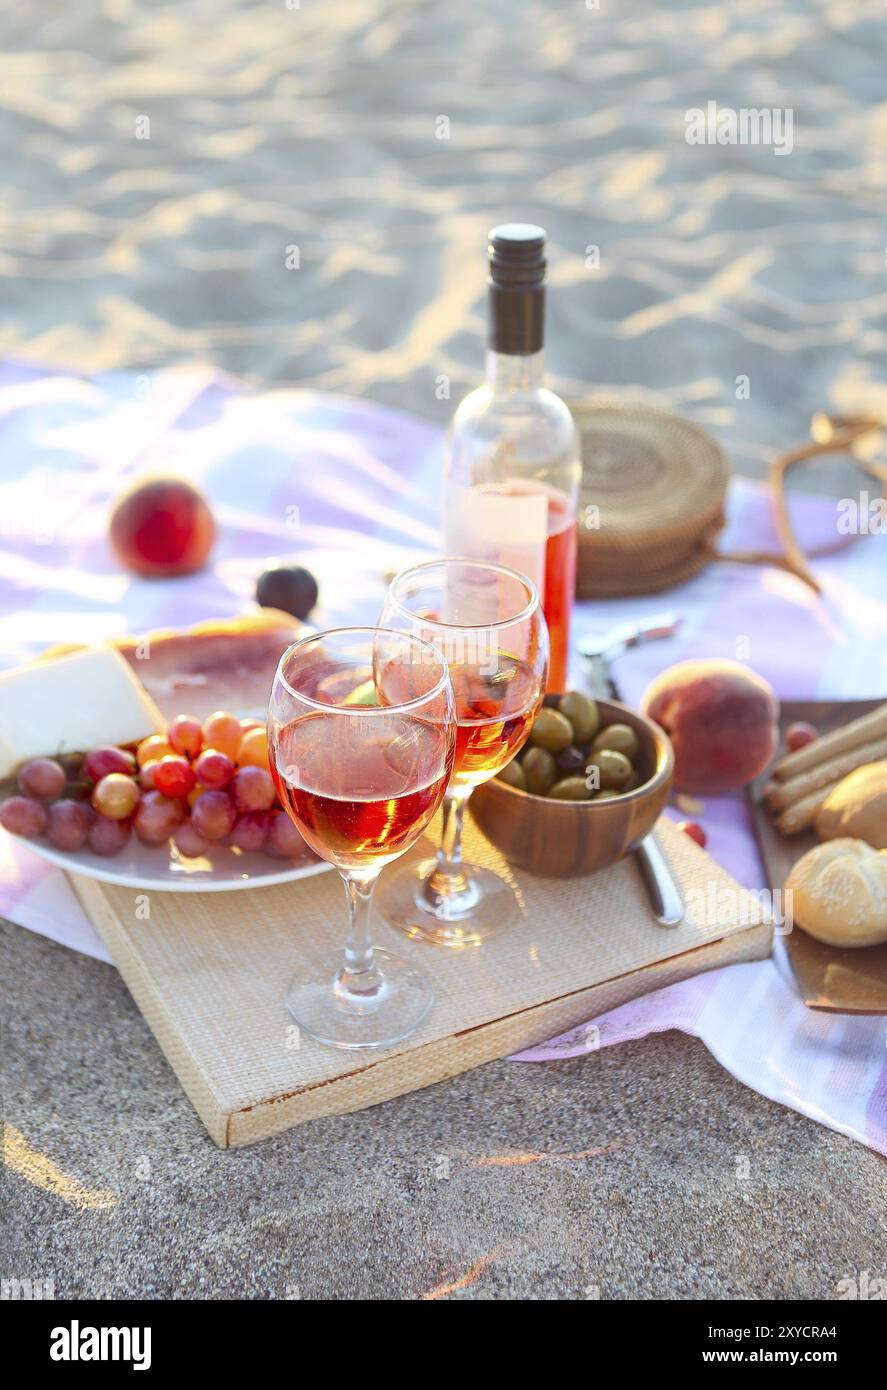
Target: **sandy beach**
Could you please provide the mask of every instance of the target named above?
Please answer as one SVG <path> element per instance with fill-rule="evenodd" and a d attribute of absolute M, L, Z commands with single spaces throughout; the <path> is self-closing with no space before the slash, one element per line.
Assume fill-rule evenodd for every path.
<path fill-rule="evenodd" d="M 63 365 L 77 372 L 208 362 L 256 384 L 305 384 L 374 398 L 441 421 L 480 371 L 486 234 L 491 223 L 517 217 L 541 222 L 551 234 L 548 359 L 556 388 L 569 397 L 628 390 L 687 413 L 716 431 L 741 471 L 758 472 L 768 452 L 802 437 L 815 409 L 887 409 L 883 364 L 887 335 L 883 210 L 887 181 L 886 20 L 878 0 L 740 0 L 730 5 L 570 0 L 484 0 L 440 6 L 396 0 L 326 0 L 325 4 L 279 0 L 187 0 L 145 7 L 128 0 L 82 0 L 40 17 L 9 9 L 0 18 L 5 199 L 0 224 L 5 299 L 0 354 Z M 687 144 L 687 113 L 712 101 L 722 108 L 791 111 L 793 146 Z M 737 399 L 738 376 L 749 376 L 749 397 Z"/>

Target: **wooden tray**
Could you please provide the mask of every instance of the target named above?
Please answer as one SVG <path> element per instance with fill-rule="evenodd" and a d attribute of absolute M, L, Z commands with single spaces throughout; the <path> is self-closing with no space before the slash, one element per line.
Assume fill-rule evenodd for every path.
<path fill-rule="evenodd" d="M 785 937 L 786 951 L 806 1007 L 826 1012 L 878 1014 L 887 1012 L 887 945 L 856 949 L 843 949 L 824 945 L 800 930 L 793 930 Z M 794 836 L 784 836 L 776 829 L 772 818 L 760 799 L 762 790 L 769 778 L 768 769 L 749 790 L 753 821 L 770 887 L 777 892 L 783 890 L 793 864 L 819 842 L 813 830 Z M 838 702 L 784 702 L 781 712 L 781 757 L 786 727 L 797 721 L 810 721 L 824 735 L 883 705 L 883 700 Z"/>
<path fill-rule="evenodd" d="M 668 931 L 654 923 L 635 863 L 627 860 L 589 878 L 552 881 L 512 871 L 472 823 L 466 826 L 467 856 L 511 877 L 523 904 L 520 924 L 478 949 L 460 952 L 409 941 L 377 924 L 377 940 L 414 956 L 434 979 L 437 997 L 431 1016 L 418 1033 L 386 1052 L 342 1053 L 300 1037 L 283 1005 L 285 988 L 297 969 L 344 939 L 345 903 L 340 881 L 332 874 L 248 893 L 181 895 L 133 890 L 73 876 L 73 885 L 210 1135 L 220 1147 L 244 1145 L 317 1116 L 360 1109 L 549 1038 L 640 994 L 716 966 L 764 957 L 772 947 L 772 929 L 756 898 L 741 888 L 685 835 L 663 820 L 657 832 L 684 889 L 689 908 L 684 924 Z M 724 889 L 736 907 L 735 920 L 724 922 Z M 438 826 L 411 854 L 428 856 Z"/>

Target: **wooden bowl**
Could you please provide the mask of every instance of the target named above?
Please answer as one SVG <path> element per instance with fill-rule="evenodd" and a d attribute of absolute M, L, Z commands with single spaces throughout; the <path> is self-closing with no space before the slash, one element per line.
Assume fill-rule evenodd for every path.
<path fill-rule="evenodd" d="M 651 830 L 669 800 L 675 759 L 670 741 L 662 729 L 650 719 L 616 702 L 597 700 L 603 727 L 616 722 L 629 724 L 636 732 L 641 746 L 635 764 L 646 780 L 636 789 L 617 798 L 579 802 L 555 800 L 528 793 L 494 779 L 476 788 L 467 804 L 479 828 L 509 861 L 541 876 L 571 877 L 589 874 L 613 864 L 638 845 Z"/>

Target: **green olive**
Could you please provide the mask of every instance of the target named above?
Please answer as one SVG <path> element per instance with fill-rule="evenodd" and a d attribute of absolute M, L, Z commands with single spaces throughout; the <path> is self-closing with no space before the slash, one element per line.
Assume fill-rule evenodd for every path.
<path fill-rule="evenodd" d="M 572 691 L 562 696 L 558 704 L 558 710 L 569 722 L 573 730 L 574 737 L 571 741 L 581 744 L 593 738 L 600 726 L 600 716 L 597 705 L 593 699 L 582 692 Z"/>
<path fill-rule="evenodd" d="M 610 799 L 619 799 L 622 793 L 615 790 L 608 789 L 599 791 L 595 797 L 595 801 L 602 801 Z"/>
<path fill-rule="evenodd" d="M 523 767 L 516 759 L 512 759 L 497 775 L 499 780 L 514 788 L 526 790 L 526 779 Z"/>
<path fill-rule="evenodd" d="M 602 749 L 592 756 L 587 772 L 591 773 L 593 769 L 597 768 L 597 785 L 600 790 L 620 790 L 625 787 L 633 773 L 632 764 L 625 755 L 614 750 Z"/>
<path fill-rule="evenodd" d="M 544 796 L 556 781 L 557 771 L 554 756 L 546 748 L 532 747 L 524 755 L 522 769 L 525 781 L 525 789 L 535 795 Z"/>
<path fill-rule="evenodd" d="M 537 715 L 530 736 L 530 742 L 552 753 L 560 752 L 574 741 L 572 725 L 564 715 L 553 709 L 543 707 Z"/>
<path fill-rule="evenodd" d="M 614 723 L 600 731 L 595 738 L 592 747 L 592 754 L 601 749 L 607 749 L 619 752 L 630 759 L 638 753 L 639 741 L 635 730 L 625 723 Z"/>
<path fill-rule="evenodd" d="M 591 800 L 594 796 L 594 792 L 588 787 L 584 778 L 573 776 L 562 779 L 553 786 L 548 793 L 549 799 L 560 799 L 570 801 L 580 801 Z"/>

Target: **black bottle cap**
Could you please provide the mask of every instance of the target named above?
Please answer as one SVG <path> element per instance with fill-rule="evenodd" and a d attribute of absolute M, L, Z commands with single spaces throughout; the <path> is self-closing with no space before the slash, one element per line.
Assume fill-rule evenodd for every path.
<path fill-rule="evenodd" d="M 489 286 L 488 345 L 491 350 L 508 355 L 530 355 L 542 349 L 544 338 L 545 230 L 533 224 L 510 223 L 494 227 L 489 234 Z"/>
<path fill-rule="evenodd" d="M 494 227 L 488 234 L 491 283 L 504 287 L 540 287 L 544 282 L 546 262 L 544 253 L 546 234 L 543 228 L 532 224 L 520 223 L 510 223 Z"/>

